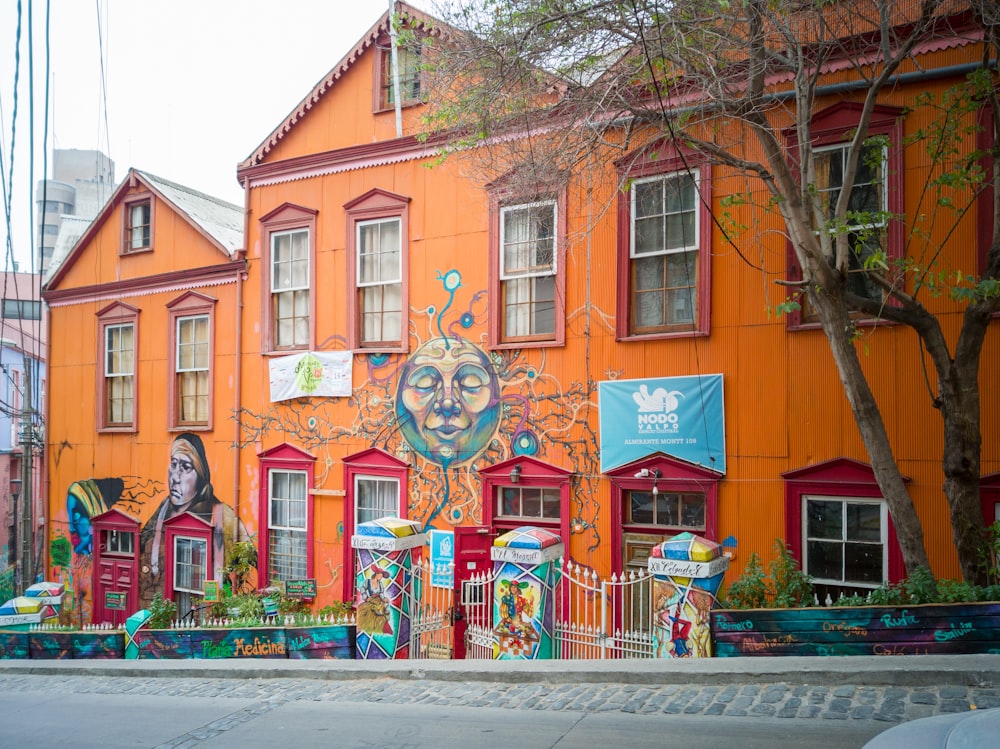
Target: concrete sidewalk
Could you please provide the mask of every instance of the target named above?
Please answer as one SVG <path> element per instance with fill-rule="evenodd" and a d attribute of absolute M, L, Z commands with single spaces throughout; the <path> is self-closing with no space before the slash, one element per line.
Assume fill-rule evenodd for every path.
<path fill-rule="evenodd" d="M 121 660 L 0 660 L 0 674 L 69 675 L 152 677 L 196 677 L 246 679 L 310 679 L 340 681 L 379 678 L 513 684 L 542 683 L 552 684 L 721 685 L 736 683 L 769 684 L 928 687 L 955 686 L 989 688 L 1000 687 L 1000 655 L 931 656 L 771 657 L 665 660 L 440 661 L 436 660 L 387 661 L 251 659 Z"/>

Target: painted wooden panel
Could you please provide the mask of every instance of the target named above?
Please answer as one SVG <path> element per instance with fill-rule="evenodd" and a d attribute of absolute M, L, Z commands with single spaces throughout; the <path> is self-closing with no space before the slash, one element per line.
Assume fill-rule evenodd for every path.
<path fill-rule="evenodd" d="M 74 658 L 73 634 L 69 632 L 46 632 L 28 632 L 28 641 L 29 658 L 38 660 L 49 659 L 61 660 Z"/>
<path fill-rule="evenodd" d="M 29 657 L 29 641 L 27 632 L 0 631 L 0 659 L 23 659 Z"/>
<path fill-rule="evenodd" d="M 716 655 L 720 657 L 789 655 L 794 656 L 967 654 L 1000 652 L 1000 603 L 933 605 L 920 606 L 749 610 L 716 611 L 712 613 L 712 627 Z"/>
<path fill-rule="evenodd" d="M 109 659 L 124 657 L 124 634 L 113 632 L 82 632 L 73 634 L 74 658 Z"/>
<path fill-rule="evenodd" d="M 288 627 L 285 631 L 289 659 L 353 659 L 355 651 L 356 628 L 352 626 L 316 626 L 314 627 Z"/>

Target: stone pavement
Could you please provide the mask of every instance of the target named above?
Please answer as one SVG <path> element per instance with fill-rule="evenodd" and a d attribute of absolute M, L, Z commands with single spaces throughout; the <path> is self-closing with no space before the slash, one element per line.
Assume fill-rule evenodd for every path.
<path fill-rule="evenodd" d="M 84 661 L 0 661 L 0 689 L 54 693 L 86 692 L 105 694 L 154 695 L 159 694 L 260 699 L 262 705 L 297 700 L 486 707 L 528 710 L 736 716 L 900 722 L 933 715 L 1000 707 L 1000 655 L 811 658 L 744 658 L 679 661 L 290 661 L 286 660 Z"/>
<path fill-rule="evenodd" d="M 298 679 L 257 679 L 236 681 L 220 676 L 171 678 L 70 675 L 60 677 L 4 674 L 0 676 L 0 689 L 53 694 L 84 693 L 146 695 L 168 694 L 192 697 L 245 698 L 284 702 L 297 700 L 481 707 L 534 710 L 715 715 L 784 718 L 858 719 L 896 722 L 945 713 L 965 712 L 975 708 L 1000 707 L 1000 690 L 994 688 L 940 687 L 884 687 L 732 684 L 727 686 L 675 685 L 645 687 L 633 684 L 502 684 L 483 682 L 406 681 L 376 678 L 338 682 Z"/>

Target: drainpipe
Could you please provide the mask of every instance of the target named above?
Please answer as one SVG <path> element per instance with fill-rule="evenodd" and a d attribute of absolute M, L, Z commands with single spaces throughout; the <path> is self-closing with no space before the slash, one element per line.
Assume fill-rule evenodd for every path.
<path fill-rule="evenodd" d="M 238 272 L 236 282 L 236 312 L 234 386 L 234 431 L 233 470 L 234 512 L 237 519 L 233 530 L 234 542 L 240 542 L 240 511 L 241 465 L 241 450 L 240 445 L 242 429 L 242 343 L 244 308 L 243 292 L 248 270 L 246 246 L 238 252 L 238 258 L 243 261 L 244 267 Z M 249 232 L 250 205 L 249 200 L 249 176 L 244 180 L 244 245 L 246 245 Z"/>

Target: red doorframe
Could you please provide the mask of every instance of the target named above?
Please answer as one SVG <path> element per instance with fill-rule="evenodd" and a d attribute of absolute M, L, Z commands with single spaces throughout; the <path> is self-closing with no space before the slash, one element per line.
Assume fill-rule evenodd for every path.
<path fill-rule="evenodd" d="M 466 622 L 466 614 L 462 605 L 462 595 L 463 583 L 477 573 L 482 574 L 490 572 L 492 568 L 490 550 L 496 536 L 487 526 L 461 526 L 455 528 L 454 591 L 454 604 L 455 618 L 453 630 L 454 659 L 464 659 L 466 652 L 465 644 Z"/>
<path fill-rule="evenodd" d="M 92 588 L 94 595 L 92 614 L 92 623 L 109 623 L 116 625 L 123 623 L 128 616 L 138 609 L 139 533 L 139 521 L 118 510 L 114 508 L 92 519 L 93 536 L 96 540 L 92 573 Z M 125 592 L 125 610 L 107 609 L 106 602 L 106 592 Z M 127 538 L 131 536 L 131 555 L 109 549 L 109 542 L 112 532 L 125 535 L 119 540 L 119 548 L 128 548 Z"/>

